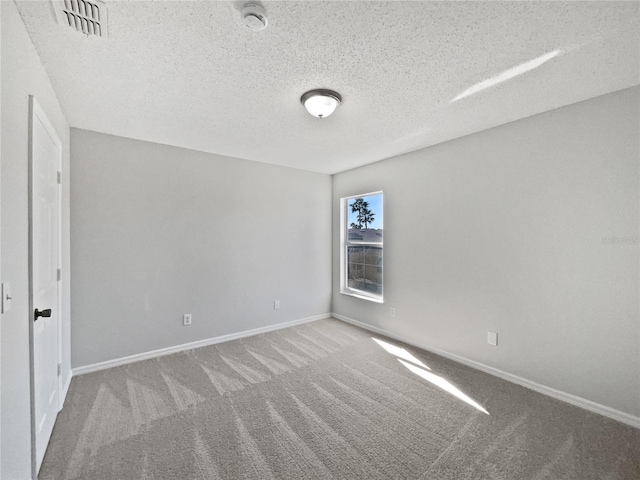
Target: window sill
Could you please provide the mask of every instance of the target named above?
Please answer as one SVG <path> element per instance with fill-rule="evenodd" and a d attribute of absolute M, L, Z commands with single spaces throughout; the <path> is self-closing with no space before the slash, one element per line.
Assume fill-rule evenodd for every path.
<path fill-rule="evenodd" d="M 378 298 L 360 294 L 350 291 L 346 290 L 343 290 L 339 292 L 344 295 L 353 297 L 377 303 L 383 304 L 384 302 L 383 298 Z"/>

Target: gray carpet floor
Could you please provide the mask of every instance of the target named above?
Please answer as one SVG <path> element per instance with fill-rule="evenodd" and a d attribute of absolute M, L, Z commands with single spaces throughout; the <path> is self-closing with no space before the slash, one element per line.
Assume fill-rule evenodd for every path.
<path fill-rule="evenodd" d="M 39 476 L 40 480 L 67 479 L 178 479 L 458 479 L 640 479 L 640 431 L 429 353 L 370 333 L 331 318 L 261 335 L 131 364 L 73 378 L 65 406 L 60 414 Z"/>

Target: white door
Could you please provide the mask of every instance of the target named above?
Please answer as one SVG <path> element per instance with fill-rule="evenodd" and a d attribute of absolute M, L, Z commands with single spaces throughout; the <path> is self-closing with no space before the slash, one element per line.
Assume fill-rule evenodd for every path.
<path fill-rule="evenodd" d="M 61 159 L 61 143 L 46 116 L 35 100 L 31 97 L 32 112 L 31 139 L 31 241 L 32 269 L 31 273 L 33 302 L 32 308 L 33 334 L 33 371 L 34 385 L 33 398 L 35 417 L 34 427 L 36 444 L 36 465 L 39 470 L 50 438 L 59 408 L 58 362 L 59 285 L 58 277 L 59 259 L 59 239 L 60 221 L 58 173 Z"/>

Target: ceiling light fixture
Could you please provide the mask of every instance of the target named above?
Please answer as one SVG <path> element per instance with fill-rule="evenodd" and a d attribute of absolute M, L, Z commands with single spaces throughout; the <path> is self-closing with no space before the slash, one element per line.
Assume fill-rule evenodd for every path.
<path fill-rule="evenodd" d="M 313 116 L 321 119 L 330 116 L 342 102 L 342 96 L 335 91 L 323 89 L 314 89 L 303 94 L 300 100 L 308 112 Z"/>

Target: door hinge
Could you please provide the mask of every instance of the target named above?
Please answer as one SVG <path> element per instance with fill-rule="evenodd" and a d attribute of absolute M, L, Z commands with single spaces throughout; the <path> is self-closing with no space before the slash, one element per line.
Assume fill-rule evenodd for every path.
<path fill-rule="evenodd" d="M 57 183 L 60 184 L 61 184 L 61 173 L 59 170 L 57 173 Z"/>
<path fill-rule="evenodd" d="M 57 281 L 60 281 L 61 279 L 61 269 L 57 269 Z"/>
<path fill-rule="evenodd" d="M 61 374 L 61 365 L 59 362 L 57 365 L 57 375 L 60 376 Z"/>

